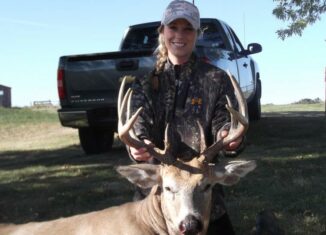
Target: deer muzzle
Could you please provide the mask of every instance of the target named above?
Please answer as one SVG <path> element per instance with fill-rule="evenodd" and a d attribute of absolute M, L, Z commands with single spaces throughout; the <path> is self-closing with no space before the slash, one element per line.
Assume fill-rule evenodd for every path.
<path fill-rule="evenodd" d="M 196 235 L 200 232 L 201 232 L 203 228 L 203 224 L 199 219 L 192 215 L 188 215 L 179 225 L 179 228 L 180 234 L 185 235 Z"/>

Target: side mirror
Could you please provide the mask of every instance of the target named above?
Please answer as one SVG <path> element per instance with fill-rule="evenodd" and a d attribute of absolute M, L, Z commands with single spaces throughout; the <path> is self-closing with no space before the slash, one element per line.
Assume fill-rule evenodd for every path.
<path fill-rule="evenodd" d="M 258 53 L 262 51 L 262 46 L 260 44 L 256 43 L 250 43 L 249 45 L 248 43 L 247 49 L 241 52 L 241 54 L 245 56 L 248 55 Z"/>

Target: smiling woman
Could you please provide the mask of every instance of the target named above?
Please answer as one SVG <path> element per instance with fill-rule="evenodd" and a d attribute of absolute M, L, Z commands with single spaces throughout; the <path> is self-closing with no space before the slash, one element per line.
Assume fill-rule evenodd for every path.
<path fill-rule="evenodd" d="M 156 54 L 157 58 L 156 65 L 146 74 L 136 77 L 132 86 L 133 94 L 131 98 L 131 112 L 136 113 L 139 108 L 143 109 L 135 122 L 134 129 L 138 138 L 144 141 L 148 146 L 138 145 L 127 146 L 131 159 L 137 162 L 144 162 L 156 164 L 165 159 L 157 159 L 149 146 L 164 147 L 164 131 L 169 123 L 173 130 L 171 143 L 174 156 L 184 159 L 194 159 L 200 151 L 201 147 L 198 140 L 203 136 L 207 141 L 207 146 L 216 143 L 223 143 L 219 151 L 214 153 L 209 161 L 216 163 L 221 155 L 235 157 L 244 147 L 244 132 L 232 139 L 232 120 L 225 105 L 238 106 L 243 112 L 243 102 L 235 102 L 235 92 L 238 99 L 240 95 L 238 84 L 236 87 L 233 77 L 225 72 L 222 67 L 214 66 L 209 59 L 203 59 L 195 50 L 195 46 L 201 25 L 199 9 L 188 1 L 174 0 L 169 4 L 165 10 L 158 30 L 159 34 L 159 46 Z M 208 234 L 217 234 L 232 235 L 234 232 L 223 201 L 223 191 L 220 185 L 214 185 L 208 229 Z M 139 199 L 146 195 L 145 191 L 138 189 L 135 194 L 135 198 Z M 190 230 L 184 234 L 195 234 Z M 247 55 L 251 53 L 247 52 L 242 52 Z M 226 142 L 227 138 L 231 141 Z"/>

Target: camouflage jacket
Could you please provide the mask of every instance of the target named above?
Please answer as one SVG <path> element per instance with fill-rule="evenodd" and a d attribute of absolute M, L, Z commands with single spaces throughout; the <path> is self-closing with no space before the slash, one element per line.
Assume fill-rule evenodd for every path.
<path fill-rule="evenodd" d="M 207 147 L 216 141 L 218 131 L 229 122 L 230 118 L 229 114 L 225 106 L 227 102 L 226 95 L 228 95 L 236 107 L 234 92 L 232 85 L 228 77 L 224 71 L 199 59 L 193 54 L 188 62 L 182 65 L 174 65 L 167 61 L 162 72 L 158 73 L 154 71 L 146 76 L 140 78 L 136 78 L 132 86 L 133 92 L 131 107 L 132 112 L 135 112 L 141 105 L 144 109 L 135 124 L 135 131 L 137 136 L 141 139 L 149 139 L 158 147 L 163 148 L 164 133 L 167 123 L 170 123 L 171 129 L 174 131 L 170 139 L 173 144 L 173 149 L 177 155 L 183 154 L 182 157 L 192 157 L 199 152 L 200 144 L 200 137 L 197 121 L 202 125 L 205 135 Z"/>

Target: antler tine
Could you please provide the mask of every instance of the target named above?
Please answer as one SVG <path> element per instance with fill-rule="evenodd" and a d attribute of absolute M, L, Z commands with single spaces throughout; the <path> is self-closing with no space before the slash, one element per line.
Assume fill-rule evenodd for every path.
<path fill-rule="evenodd" d="M 124 77 L 122 81 L 119 89 L 118 98 L 117 107 L 119 122 L 121 121 L 121 106 L 123 98 L 124 89 L 126 81 L 126 77 Z"/>
<path fill-rule="evenodd" d="M 131 137 L 129 132 L 143 108 L 141 106 L 132 117 L 124 123 L 123 122 L 125 118 L 126 109 L 126 105 L 131 96 L 132 92 L 130 88 L 128 90 L 123 98 L 122 102 L 118 107 L 120 106 L 120 109 L 118 111 L 119 116 L 118 129 L 119 138 L 127 145 L 136 148 L 145 147 L 142 142 L 137 139 Z"/>
<path fill-rule="evenodd" d="M 197 123 L 200 133 L 200 153 L 203 153 L 207 148 L 206 142 L 205 135 L 203 128 L 199 121 L 197 119 Z M 201 154 L 198 159 L 200 160 L 198 161 L 204 162 L 206 158 L 205 155 L 203 155 Z"/>
<path fill-rule="evenodd" d="M 171 148 L 170 139 L 169 137 L 170 125 L 168 122 L 167 125 L 165 129 L 165 134 L 164 141 L 165 149 L 163 151 L 165 154 L 165 161 L 164 163 L 169 165 L 172 164 L 178 160 L 173 156 L 170 154 Z M 162 151 L 161 149 L 160 151 Z"/>
<path fill-rule="evenodd" d="M 197 119 L 197 124 L 199 128 L 200 132 L 200 152 L 203 152 L 207 147 L 206 143 L 205 134 L 202 126 L 198 120 Z"/>
<path fill-rule="evenodd" d="M 134 113 L 130 119 L 126 120 L 125 113 L 129 111 L 129 107 L 131 100 L 132 92 L 129 88 L 124 97 L 123 96 L 124 89 L 126 77 L 122 81 L 120 88 L 118 98 L 118 119 L 119 117 L 118 126 L 118 135 L 122 142 L 131 147 L 137 148 L 146 148 L 149 153 L 155 158 L 163 163 L 168 164 L 173 163 L 173 157 L 169 153 L 169 145 L 166 146 L 164 150 L 161 150 L 143 142 L 136 138 L 132 137 L 130 133 L 134 124 L 141 112 L 142 112 L 143 108 L 141 107 Z"/>
<path fill-rule="evenodd" d="M 231 102 L 228 96 L 226 96 L 227 101 L 226 108 L 230 113 L 231 119 L 231 123 L 228 136 L 219 140 L 209 147 L 201 154 L 207 162 L 211 162 L 215 155 L 225 146 L 231 142 L 239 138 L 245 134 L 247 130 L 249 125 L 248 118 L 247 104 L 242 92 L 238 83 L 228 70 L 227 74 L 234 88 L 234 91 L 238 104 L 239 111 L 236 111 L 233 107 Z"/>
<path fill-rule="evenodd" d="M 237 111 L 233 108 L 231 103 L 229 97 L 227 97 L 228 103 L 226 106 L 227 110 L 230 112 L 231 118 L 231 127 L 229 131 L 229 133 L 227 137 L 223 139 L 223 145 L 226 145 L 231 142 L 244 135 L 246 132 L 249 126 L 248 115 L 247 104 L 243 94 L 240 87 L 238 83 L 235 79 L 230 73 L 228 70 L 227 73 L 229 77 L 234 88 L 235 95 L 238 102 L 239 113 L 238 111 Z"/>

